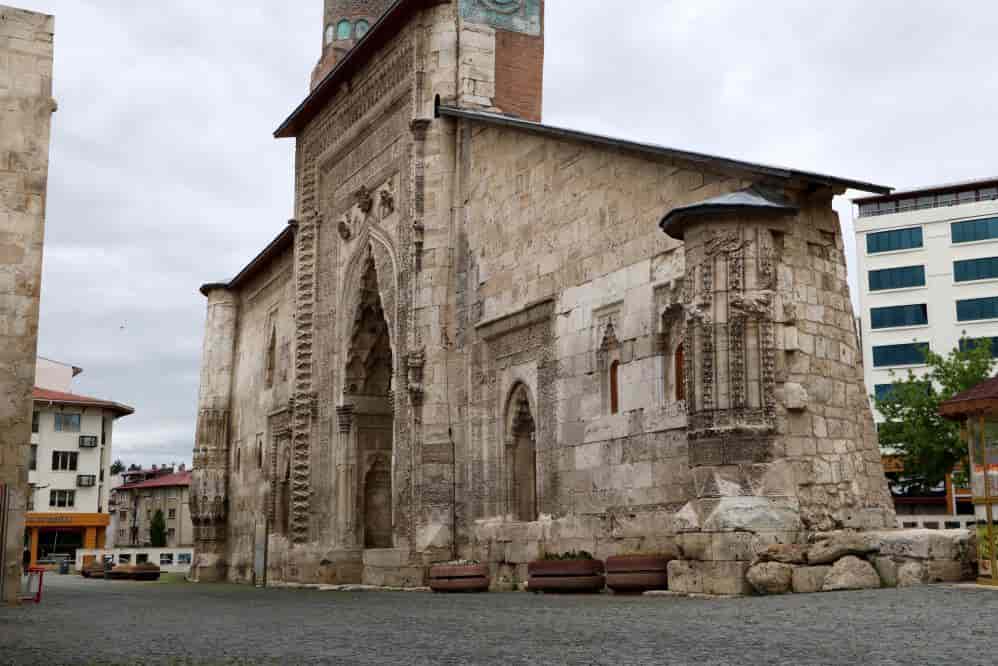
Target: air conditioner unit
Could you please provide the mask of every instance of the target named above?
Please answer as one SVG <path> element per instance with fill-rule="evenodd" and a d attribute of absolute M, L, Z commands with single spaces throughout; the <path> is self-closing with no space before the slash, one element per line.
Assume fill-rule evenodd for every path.
<path fill-rule="evenodd" d="M 87 487 L 94 487 L 96 484 L 96 475 L 79 475 L 77 478 L 77 486 L 82 488 Z"/>
<path fill-rule="evenodd" d="M 81 435 L 79 438 L 79 444 L 80 448 L 98 448 L 98 437 L 94 436 Z"/>

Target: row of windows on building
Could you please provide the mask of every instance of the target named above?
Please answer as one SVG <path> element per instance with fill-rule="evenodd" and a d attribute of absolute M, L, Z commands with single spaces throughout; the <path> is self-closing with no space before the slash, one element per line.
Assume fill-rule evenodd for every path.
<path fill-rule="evenodd" d="M 54 417 L 54 430 L 58 432 L 81 432 L 81 414 L 75 413 L 57 413 L 53 415 Z M 40 430 L 40 412 L 34 411 L 32 418 L 32 433 L 37 434 Z"/>
<path fill-rule="evenodd" d="M 327 46 L 331 44 L 335 41 L 349 40 L 353 39 L 358 40 L 364 37 L 370 29 L 370 25 L 368 21 L 361 19 L 354 22 L 345 19 L 333 24 L 327 25 L 325 33 L 325 43 Z"/>
<path fill-rule="evenodd" d="M 71 451 L 53 451 L 52 456 L 51 471 L 77 471 L 79 464 L 79 452 Z M 30 449 L 29 466 L 29 471 L 37 471 L 38 463 L 38 445 L 31 445 Z M 103 481 L 103 472 L 101 475 L 101 481 Z"/>
<path fill-rule="evenodd" d="M 159 556 L 159 565 L 163 566 L 184 565 L 190 565 L 192 562 L 192 553 L 161 553 Z M 123 553 L 116 555 L 104 555 L 104 561 L 112 564 L 127 565 L 132 563 L 132 554 L 128 553 Z M 135 564 L 145 564 L 149 562 L 149 553 L 136 553 L 135 558 Z"/>
<path fill-rule="evenodd" d="M 925 303 L 875 308 L 871 308 L 871 328 L 875 330 L 928 325 L 928 307 Z M 956 302 L 957 322 L 968 322 L 998 319 L 998 297 L 986 297 L 980 298 L 960 300 Z"/>
<path fill-rule="evenodd" d="M 869 291 L 873 292 L 926 286 L 926 272 L 924 266 L 910 266 L 885 269 L 869 271 Z M 953 265 L 953 271 L 954 281 L 958 283 L 994 279 L 998 279 L 998 256 L 974 259 L 955 261 Z"/>
<path fill-rule="evenodd" d="M 874 367 L 885 367 L 915 365 L 923 365 L 926 361 L 927 353 L 930 349 L 929 343 L 915 342 L 911 343 L 877 346 L 873 347 L 873 359 Z M 985 341 L 990 341 L 992 357 L 998 358 L 998 336 L 988 338 L 964 338 L 960 343 L 961 350 L 966 350 L 981 344 Z"/>
<path fill-rule="evenodd" d="M 177 509 L 173 508 L 168 509 L 167 518 L 169 520 L 175 520 L 177 516 Z M 127 510 L 120 510 L 119 513 L 119 520 L 123 522 L 127 520 L 129 514 Z M 151 518 L 153 514 L 152 509 L 147 509 L 147 518 Z"/>
<path fill-rule="evenodd" d="M 859 210 L 860 217 L 883 215 L 964 204 L 998 199 L 998 187 L 984 187 L 955 192 L 949 192 L 910 197 L 899 200 L 882 202 L 866 203 L 860 205 Z"/>
<path fill-rule="evenodd" d="M 924 236 L 922 227 L 910 227 L 866 234 L 867 254 L 872 254 L 922 248 L 924 244 Z M 951 241 L 956 244 L 998 239 L 998 218 L 988 218 L 951 223 Z"/>

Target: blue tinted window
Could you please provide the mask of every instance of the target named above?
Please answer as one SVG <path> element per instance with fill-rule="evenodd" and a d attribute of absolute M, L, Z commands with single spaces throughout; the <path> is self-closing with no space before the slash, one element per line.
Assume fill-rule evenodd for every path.
<path fill-rule="evenodd" d="M 956 282 L 959 282 L 998 278 L 998 257 L 986 258 L 954 262 L 954 278 Z"/>
<path fill-rule="evenodd" d="M 960 341 L 960 349 L 963 351 L 973 348 L 982 343 L 983 341 L 990 340 L 991 345 L 990 349 L 993 358 L 998 358 L 998 337 L 994 337 L 990 338 L 979 338 L 973 339 L 965 338 Z"/>
<path fill-rule="evenodd" d="M 952 242 L 957 243 L 961 243 L 977 241 L 998 238 L 998 218 L 973 220 L 951 224 Z"/>
<path fill-rule="evenodd" d="M 879 329 L 896 327 L 925 325 L 928 323 L 927 308 L 926 304 L 919 304 L 871 309 L 871 325 L 873 329 Z"/>
<path fill-rule="evenodd" d="M 991 298 L 970 299 L 957 302 L 957 315 L 958 321 L 969 321 L 998 318 L 998 297 L 989 297 Z"/>
<path fill-rule="evenodd" d="M 352 28 L 351 22 L 347 20 L 341 20 L 337 25 L 336 39 L 341 40 L 347 40 L 351 38 Z"/>
<path fill-rule="evenodd" d="M 923 234 L 921 226 L 912 228 L 902 229 L 867 234 L 867 253 L 871 254 L 923 247 Z"/>
<path fill-rule="evenodd" d="M 885 399 L 890 393 L 893 389 L 893 384 L 879 384 L 875 386 L 875 395 L 876 399 L 881 400 Z"/>
<path fill-rule="evenodd" d="M 871 271 L 869 275 L 869 285 L 870 291 L 877 291 L 913 287 L 926 286 L 925 266 L 913 266 Z"/>
<path fill-rule="evenodd" d="M 369 23 L 365 20 L 358 20 L 355 25 L 355 34 L 357 39 L 360 39 L 366 35 L 370 27 Z"/>
<path fill-rule="evenodd" d="M 917 365 L 924 364 L 929 347 L 929 343 L 911 343 L 905 344 L 873 347 L 874 367 L 898 366 L 903 365 Z"/>

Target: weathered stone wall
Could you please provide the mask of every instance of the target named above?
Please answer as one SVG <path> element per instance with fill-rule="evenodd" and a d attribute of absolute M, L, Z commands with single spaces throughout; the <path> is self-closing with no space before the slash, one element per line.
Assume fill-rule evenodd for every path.
<path fill-rule="evenodd" d="M 459 396 L 467 395 L 466 419 L 458 429 L 462 554 L 511 565 L 522 565 L 539 554 L 583 548 L 602 556 L 637 549 L 675 551 L 673 515 L 694 496 L 687 454 L 685 405 L 676 386 L 675 354 L 682 338 L 682 286 L 686 268 L 682 244 L 664 235 L 656 223 L 668 209 L 746 186 L 747 174 L 707 173 L 691 165 L 509 129 L 470 124 L 466 130 L 473 134 L 464 163 L 467 207 L 458 244 L 456 340 L 471 366 Z M 507 521 L 506 399 L 517 384 L 526 385 L 537 421 L 538 520 L 526 524 Z M 614 361 L 619 363 L 618 411 L 612 414 L 607 376 Z"/>
<path fill-rule="evenodd" d="M 0 5 L 0 396 L 0 486 L 7 485 L 13 489 L 12 505 L 8 513 L 8 535 L 3 547 L 3 585 L 5 601 L 16 602 L 21 568 L 26 497 L 28 449 L 32 408 L 31 394 L 34 383 L 49 152 L 50 118 L 56 107 L 52 97 L 53 17 Z"/>
<path fill-rule="evenodd" d="M 294 331 L 293 255 L 289 249 L 241 286 L 237 293 L 238 320 L 235 329 L 236 346 L 234 355 L 230 426 L 227 543 L 230 581 L 249 582 L 253 580 L 253 554 L 257 538 L 261 539 L 269 518 L 279 530 L 287 519 L 274 513 L 284 511 L 281 496 L 285 489 L 290 453 L 290 442 L 282 423 L 287 423 L 292 373 L 292 343 Z"/>

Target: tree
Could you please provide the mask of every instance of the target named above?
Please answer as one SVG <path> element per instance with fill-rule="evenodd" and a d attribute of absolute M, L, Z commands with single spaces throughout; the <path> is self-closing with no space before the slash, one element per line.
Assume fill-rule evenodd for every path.
<path fill-rule="evenodd" d="M 167 546 L 167 531 L 165 518 L 162 510 L 157 509 L 150 523 L 150 538 L 151 546 L 155 548 L 161 548 Z"/>
<path fill-rule="evenodd" d="M 990 340 L 972 341 L 964 338 L 959 346 L 944 357 L 926 350 L 927 372 L 917 377 L 910 369 L 904 379 L 895 378 L 890 391 L 875 400 L 877 409 L 885 418 L 879 429 L 879 439 L 881 446 L 893 448 L 902 458 L 907 479 L 912 485 L 929 488 L 938 484 L 959 465 L 964 464 L 967 458 L 967 447 L 960 435 L 959 425 L 939 416 L 939 405 L 957 394 L 973 387 L 990 378 L 997 360 L 992 357 Z"/>
<path fill-rule="evenodd" d="M 125 471 L 125 465 L 120 459 L 116 459 L 110 468 L 111 475 L 117 475 Z"/>

